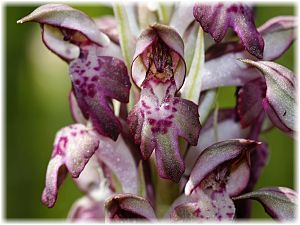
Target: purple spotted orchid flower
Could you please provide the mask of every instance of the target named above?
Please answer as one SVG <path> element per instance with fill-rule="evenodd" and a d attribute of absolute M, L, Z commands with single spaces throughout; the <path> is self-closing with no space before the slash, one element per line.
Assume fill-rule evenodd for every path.
<path fill-rule="evenodd" d="M 45 186 L 41 201 L 50 208 L 56 204 L 59 188 L 68 173 L 84 195 L 74 203 L 68 216 L 71 221 L 92 219 L 110 221 L 114 220 L 141 219 L 156 222 L 160 216 L 156 200 L 164 193 L 156 193 L 155 181 L 165 179 L 178 188 L 177 197 L 166 211 L 164 218 L 174 220 L 216 221 L 249 218 L 251 209 L 251 199 L 258 200 L 272 218 L 283 220 L 294 219 L 298 193 L 289 188 L 272 187 L 255 190 L 255 185 L 269 159 L 268 144 L 260 139 L 260 134 L 275 127 L 292 137 L 295 135 L 296 79 L 292 71 L 272 61 L 280 57 L 291 45 L 295 39 L 296 19 L 292 16 L 274 17 L 257 29 L 254 21 L 253 8 L 243 3 L 188 4 L 176 3 L 155 3 L 151 5 L 135 4 L 124 6 L 118 3 L 113 6 L 115 16 L 105 16 L 94 20 L 82 12 L 64 4 L 45 4 L 17 22 L 35 21 L 41 25 L 43 41 L 46 47 L 68 64 L 72 88 L 69 95 L 70 111 L 75 122 L 57 132 L 50 161 L 47 169 Z M 217 88 L 236 85 L 236 108 L 219 109 L 216 105 Z M 159 175 L 153 180 L 154 170 Z M 156 170 L 151 169 L 156 161 Z M 155 160 L 151 156 L 155 154 Z"/>

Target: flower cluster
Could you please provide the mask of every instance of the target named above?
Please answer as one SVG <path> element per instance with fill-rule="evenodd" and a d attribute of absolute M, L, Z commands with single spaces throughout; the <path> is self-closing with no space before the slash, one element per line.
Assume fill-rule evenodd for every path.
<path fill-rule="evenodd" d="M 85 196 L 75 202 L 69 214 L 71 220 L 96 219 L 100 220 L 143 219 L 154 221 L 158 219 L 156 212 L 156 196 L 151 171 L 151 162 L 155 161 L 155 167 L 160 178 L 167 179 L 179 185 L 180 193 L 164 216 L 172 220 L 231 220 L 249 217 L 251 207 L 249 199 L 258 200 L 272 218 L 287 220 L 295 218 L 297 195 L 295 191 L 284 187 L 270 187 L 254 190 L 255 185 L 268 159 L 268 145 L 260 140 L 260 133 L 274 127 L 293 137 L 295 133 L 296 103 L 296 78 L 292 71 L 272 61 L 280 57 L 291 45 L 295 39 L 296 19 L 291 16 L 275 17 L 256 29 L 254 21 L 253 8 L 243 3 L 220 3 L 208 4 L 196 3 L 192 5 L 158 3 L 151 7 L 140 4 L 124 6 L 120 4 L 114 4 L 114 17 L 107 16 L 93 20 L 82 12 L 64 4 L 48 4 L 41 6 L 18 22 L 36 22 L 41 25 L 43 41 L 46 47 L 68 64 L 72 87 L 69 98 L 71 112 L 75 122 L 57 132 L 50 161 L 47 169 L 45 186 L 41 201 L 50 208 L 55 205 L 60 187 L 68 173 Z M 225 86 L 237 86 L 236 108 L 218 109 L 215 105 L 216 89 Z M 155 153 L 155 160 L 150 157 Z"/>

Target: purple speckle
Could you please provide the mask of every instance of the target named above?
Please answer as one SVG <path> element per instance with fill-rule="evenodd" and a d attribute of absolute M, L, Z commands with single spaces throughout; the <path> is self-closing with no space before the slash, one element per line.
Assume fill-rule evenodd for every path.
<path fill-rule="evenodd" d="M 179 103 L 179 99 L 177 98 L 176 97 L 173 101 L 173 103 L 174 105 L 178 103 Z"/>
<path fill-rule="evenodd" d="M 170 109 L 170 105 L 166 105 L 165 104 L 164 109 L 169 110 Z"/>
<path fill-rule="evenodd" d="M 172 112 L 177 112 L 177 110 L 174 106 L 172 109 Z"/>
<path fill-rule="evenodd" d="M 78 79 L 75 80 L 75 85 L 80 85 L 81 81 Z"/>
<path fill-rule="evenodd" d="M 89 97 L 93 98 L 95 96 L 96 92 L 95 90 L 89 90 L 88 95 Z"/>
<path fill-rule="evenodd" d="M 166 118 L 169 119 L 173 119 L 174 117 L 174 115 L 170 115 Z"/>
<path fill-rule="evenodd" d="M 90 66 L 91 62 L 92 61 L 88 61 L 86 64 L 86 67 Z"/>
<path fill-rule="evenodd" d="M 99 77 L 98 79 L 98 76 L 93 76 L 91 80 L 91 81 L 96 82 L 94 81 L 98 81 Z"/>
<path fill-rule="evenodd" d="M 150 125 L 152 125 L 157 121 L 155 119 L 151 118 L 149 118 L 148 121 Z"/>
<path fill-rule="evenodd" d="M 233 218 L 233 213 L 226 213 L 227 216 L 231 218 L 232 216 Z"/>
<path fill-rule="evenodd" d="M 158 133 L 160 131 L 159 127 L 152 127 L 151 130 L 153 133 Z"/>
<path fill-rule="evenodd" d="M 91 84 L 88 84 L 87 88 L 88 86 L 88 89 L 94 89 L 95 88 L 95 84 L 93 83 L 89 83 Z"/>
<path fill-rule="evenodd" d="M 145 103 L 146 102 L 142 100 L 141 102 L 143 107 L 147 109 L 150 109 L 150 107 Z"/>

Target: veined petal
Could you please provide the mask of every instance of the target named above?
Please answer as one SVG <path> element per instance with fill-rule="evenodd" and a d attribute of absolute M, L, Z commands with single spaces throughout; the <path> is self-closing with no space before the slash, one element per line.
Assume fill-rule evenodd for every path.
<path fill-rule="evenodd" d="M 37 22 L 42 24 L 46 24 L 54 26 L 58 28 L 78 31 L 91 41 L 100 46 L 105 46 L 109 44 L 109 40 L 107 36 L 98 30 L 96 25 L 94 21 L 82 12 L 71 7 L 67 5 L 61 4 L 45 4 L 35 9 L 32 13 L 25 17 L 19 20 L 18 23 L 22 23 L 32 21 Z"/>
<path fill-rule="evenodd" d="M 70 210 L 68 215 L 68 219 L 73 222 L 77 222 L 82 221 L 80 222 L 92 221 L 96 221 L 101 222 L 99 221 L 104 221 L 105 217 L 104 212 L 104 201 L 96 201 L 87 196 L 84 196 L 75 202 L 72 206 Z"/>
<path fill-rule="evenodd" d="M 149 202 L 145 199 L 141 197 L 135 195 L 129 194 L 116 194 L 110 198 L 105 201 L 105 212 L 106 218 L 111 220 L 128 219 L 140 219 L 155 220 L 156 218 L 154 211 Z"/>
<path fill-rule="evenodd" d="M 57 196 L 58 189 L 60 185 L 63 181 L 68 171 L 72 176 L 72 177 L 77 178 L 80 174 L 91 157 L 99 146 L 99 137 L 97 133 L 92 129 L 87 129 L 84 125 L 80 124 L 75 124 L 64 128 L 60 130 L 57 134 L 55 139 L 54 146 L 51 158 L 47 170 L 45 186 L 42 196 L 42 202 L 49 207 L 53 207 L 55 203 Z"/>
<path fill-rule="evenodd" d="M 185 187 L 185 193 L 188 195 L 192 193 L 197 187 L 202 180 L 210 173 L 220 165 L 227 161 L 231 160 L 236 159 L 242 155 L 247 154 L 252 150 L 256 148 L 260 144 L 254 141 L 243 139 L 234 139 L 230 140 L 216 143 L 209 147 L 204 150 L 199 157 L 192 171 L 189 179 Z M 244 182 L 246 187 L 248 180 Z"/>
<path fill-rule="evenodd" d="M 202 90 L 225 86 L 242 86 L 246 83 L 261 76 L 252 68 L 246 67 L 236 59 L 245 58 L 256 60 L 255 58 L 246 52 L 243 52 L 239 45 L 231 43 L 225 43 L 220 45 L 217 45 L 206 52 L 206 56 L 205 69 L 202 80 Z M 289 47 L 295 39 L 295 21 L 294 17 L 276 17 L 268 21 L 263 25 L 259 29 L 265 41 L 264 56 L 263 60 L 274 60 L 282 55 Z"/>
<path fill-rule="evenodd" d="M 233 199 L 235 200 L 248 199 L 254 199 L 260 202 L 264 206 L 265 210 L 271 217 L 284 221 L 288 220 L 292 220 L 296 218 L 296 206 L 298 197 L 296 192 L 288 188 L 282 187 L 269 187 L 267 188 L 263 188 L 256 191 L 244 194 Z"/>
<path fill-rule="evenodd" d="M 254 23 L 253 15 L 252 11 L 250 7 L 244 4 L 230 3 L 204 4 L 196 3 L 194 7 L 193 12 L 195 18 L 201 25 L 204 31 L 210 33 L 216 42 L 220 42 L 224 37 L 226 33 L 228 28 L 231 27 L 237 34 L 241 40 L 247 51 L 258 58 L 262 58 L 263 56 L 264 43 L 263 39 L 261 35 L 257 30 Z"/>
<path fill-rule="evenodd" d="M 292 16 L 281 16 L 279 17 L 274 17 L 258 28 L 259 33 L 260 32 L 264 39 L 265 44 L 264 55 L 263 59 L 270 61 L 279 58 L 291 45 L 296 38 L 296 32 L 295 30 L 297 26 L 297 22 L 296 17 Z"/>
<path fill-rule="evenodd" d="M 212 145 L 216 142 L 224 141 L 229 139 L 240 138 L 246 138 L 249 134 L 250 130 L 249 128 L 243 129 L 240 124 L 236 119 L 235 110 L 233 109 L 223 109 L 218 112 L 218 122 L 217 137 L 215 137 L 215 131 L 213 125 L 213 113 L 209 118 L 201 130 L 200 133 L 197 146 L 191 146 L 188 151 L 185 157 L 185 162 L 186 166 L 185 175 L 189 176 L 199 156 L 203 150 Z"/>
<path fill-rule="evenodd" d="M 296 80 L 295 76 L 293 72 L 282 66 L 273 62 L 261 61 L 255 62 L 247 59 L 242 61 L 255 67 L 261 71 L 264 76 L 266 80 L 267 88 L 266 97 L 263 102 L 263 106 L 270 119 L 274 124 L 276 126 L 283 131 L 292 134 L 295 129 L 296 111 L 296 83 L 295 85 Z"/>
<path fill-rule="evenodd" d="M 129 91 L 131 86 L 125 64 L 121 60 L 111 57 L 103 56 L 99 56 L 97 52 L 98 47 L 94 45 L 83 47 L 81 57 L 71 62 L 70 67 L 70 71 L 74 93 L 77 99 L 79 106 L 86 117 L 90 117 L 96 130 L 101 134 L 116 140 L 121 129 L 121 125 L 119 121 L 116 117 L 110 105 L 110 102 L 112 98 L 116 99 L 122 102 L 128 102 L 129 98 Z"/>
<path fill-rule="evenodd" d="M 262 102 L 266 94 L 266 84 L 264 79 L 262 78 L 257 78 L 257 79 L 247 82 L 244 86 L 240 88 L 238 93 L 237 108 L 237 112 L 239 115 L 241 124 L 243 128 L 244 128 L 254 123 L 256 119 L 260 116 L 260 114 L 264 112 L 263 109 Z"/>

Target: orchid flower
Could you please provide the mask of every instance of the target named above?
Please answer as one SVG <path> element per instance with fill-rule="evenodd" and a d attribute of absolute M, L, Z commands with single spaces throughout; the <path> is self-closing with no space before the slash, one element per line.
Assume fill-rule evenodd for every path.
<path fill-rule="evenodd" d="M 157 2 L 146 4 L 113 4 L 114 15 L 93 19 L 82 12 L 64 4 L 48 4 L 41 6 L 17 23 L 33 21 L 41 25 L 43 42 L 47 48 L 67 63 L 72 87 L 69 96 L 70 111 L 75 123 L 67 126 L 57 132 L 50 161 L 47 168 L 45 186 L 42 196 L 42 202 L 51 209 L 57 200 L 59 188 L 69 172 L 74 182 L 84 195 L 73 204 L 68 216 L 71 221 L 85 220 L 108 221 L 134 219 L 156 222 L 159 218 L 157 200 L 164 193 L 157 193 L 154 182 L 164 179 L 179 188 L 178 196 L 165 214 L 165 219 L 173 220 L 218 221 L 229 221 L 241 218 L 249 218 L 251 209 L 250 199 L 258 200 L 272 218 L 282 220 L 294 219 L 298 193 L 287 187 L 269 187 L 256 190 L 255 186 L 263 169 L 270 159 L 267 142 L 261 140 L 260 134 L 271 128 L 277 128 L 293 137 L 296 132 L 296 76 L 291 70 L 272 61 L 282 56 L 295 40 L 296 18 L 290 15 L 272 18 L 260 27 L 256 27 L 252 7 L 243 3 L 190 4 Z M 218 109 L 216 101 L 217 89 L 226 86 L 237 86 L 235 108 Z M 152 174 L 156 170 L 158 175 L 154 180 Z M 155 152 L 155 167 L 151 154 Z"/>

